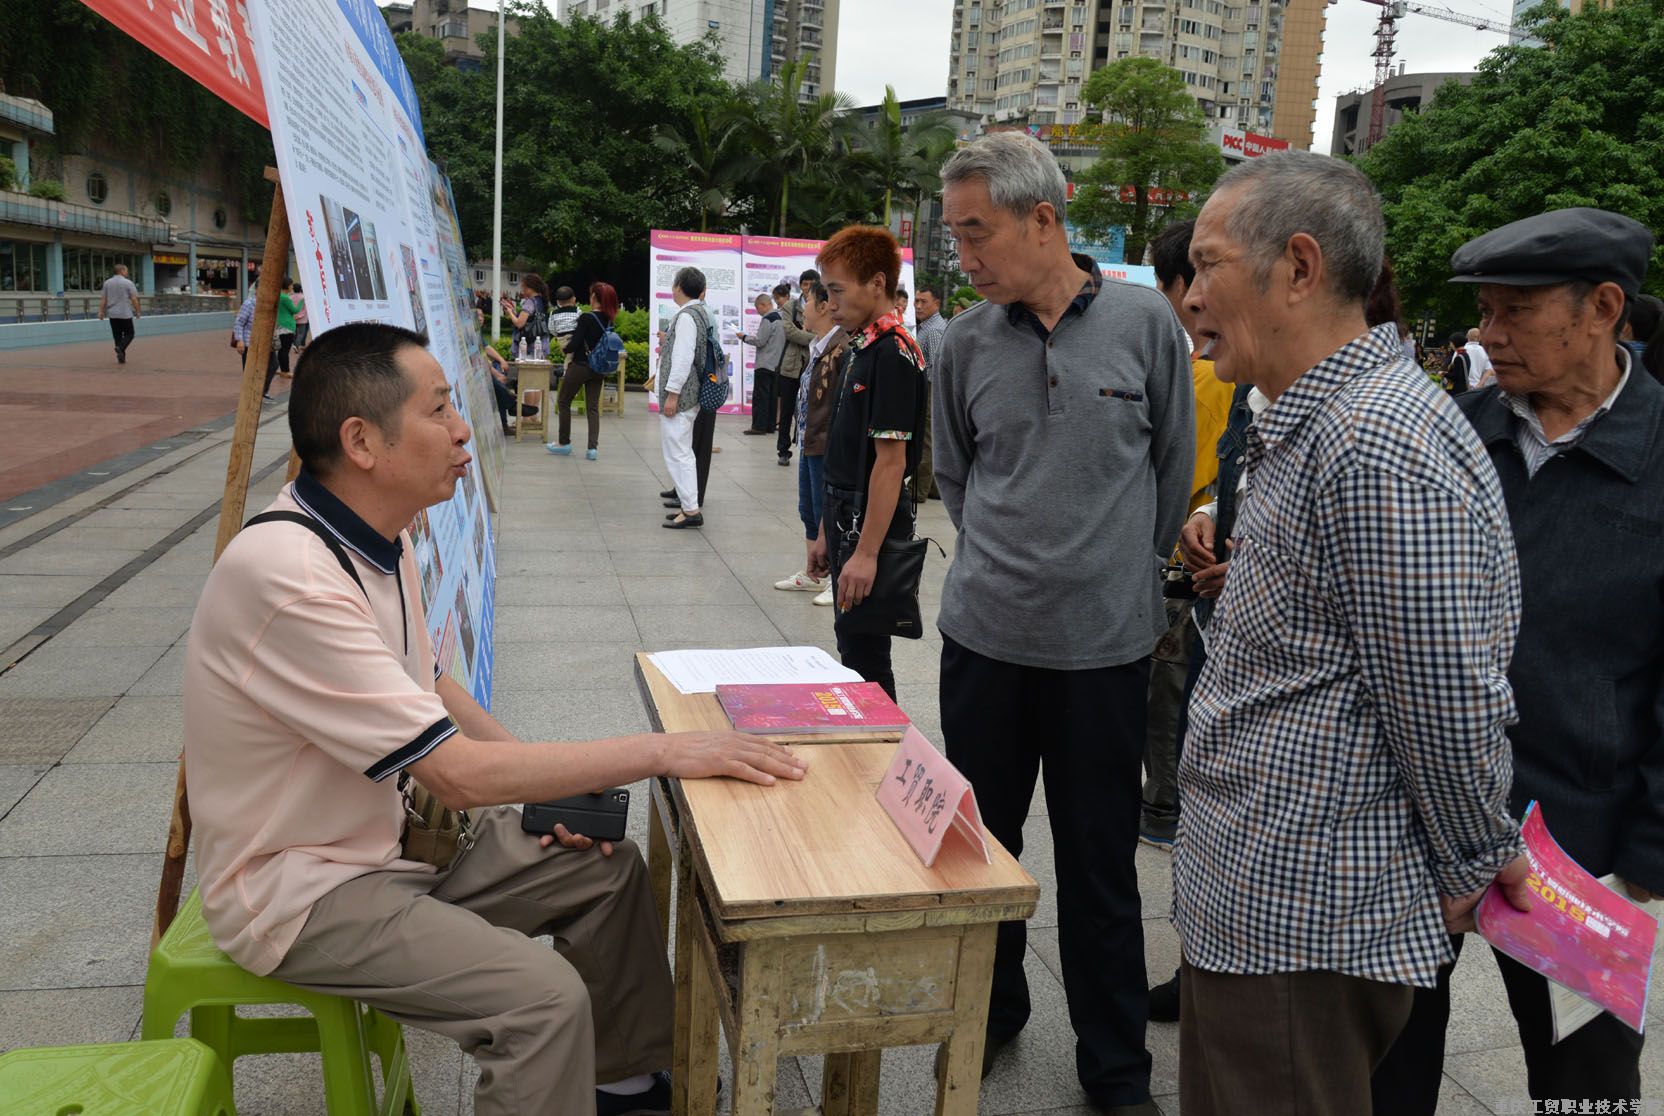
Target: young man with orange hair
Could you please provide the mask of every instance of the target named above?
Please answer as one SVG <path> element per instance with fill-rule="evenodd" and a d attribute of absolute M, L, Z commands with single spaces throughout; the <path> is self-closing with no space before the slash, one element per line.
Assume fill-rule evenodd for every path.
<path fill-rule="evenodd" d="M 841 230 L 824 245 L 818 259 L 833 319 L 849 336 L 849 352 L 839 373 L 824 466 L 825 498 L 820 535 L 810 553 L 810 577 L 832 576 L 839 652 L 844 664 L 896 696 L 889 636 L 847 631 L 846 618 L 870 595 L 876 576 L 879 549 L 886 538 L 910 539 L 913 532 L 913 507 L 904 482 L 918 466 L 927 401 L 921 352 L 895 308 L 902 253 L 895 239 L 883 229 L 854 226 Z M 830 541 L 858 532 L 860 541 L 846 554 Z"/>

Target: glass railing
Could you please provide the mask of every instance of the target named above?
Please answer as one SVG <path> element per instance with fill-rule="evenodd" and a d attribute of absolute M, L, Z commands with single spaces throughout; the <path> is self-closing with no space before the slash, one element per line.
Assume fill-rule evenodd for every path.
<path fill-rule="evenodd" d="M 79 204 L 47 200 L 12 191 L 0 191 L 0 223 L 12 223 L 113 237 L 149 243 L 173 243 L 173 226 L 164 219 L 110 211 Z"/>
<path fill-rule="evenodd" d="M 0 92 L 0 120 L 5 120 L 39 132 L 54 134 L 54 119 L 52 111 L 38 101 L 6 94 Z"/>

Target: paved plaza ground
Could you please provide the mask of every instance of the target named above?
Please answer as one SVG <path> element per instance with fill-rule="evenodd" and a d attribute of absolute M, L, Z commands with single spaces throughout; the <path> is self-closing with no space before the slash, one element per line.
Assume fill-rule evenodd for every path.
<path fill-rule="evenodd" d="M 13 475 L 14 433 L 35 453 L 60 432 L 78 464 L 38 472 L 36 485 L 75 480 L 74 492 L 0 522 L 0 648 L 11 667 L 0 673 L 0 1047 L 128 1039 L 136 1034 L 151 919 L 180 741 L 183 640 L 211 555 L 229 431 L 218 419 L 235 398 L 236 372 L 204 337 L 156 340 L 155 365 L 130 364 L 119 391 L 157 406 L 191 384 L 192 407 L 219 398 L 221 411 L 147 422 L 167 444 L 135 466 L 107 471 L 94 463 L 138 449 L 129 433 L 145 422 L 113 423 L 106 440 L 80 438 L 83 413 L 67 410 L 60 384 L 115 384 L 108 369 L 74 370 L 70 345 L 37 358 L 0 352 L 0 476 Z M 532 739 L 589 737 L 648 729 L 631 671 L 632 654 L 643 649 L 832 642 L 830 611 L 770 586 L 802 563 L 795 471 L 775 466 L 771 439 L 741 438 L 742 419 L 720 421 L 704 531 L 664 532 L 657 491 L 665 485 L 656 420 L 634 395 L 627 415 L 604 420 L 600 461 L 550 458 L 534 440 L 509 446 L 505 505 L 500 513 L 494 711 L 512 731 Z M 1043 886 L 1026 960 L 1036 1008 L 1029 1029 L 999 1060 L 981 1095 L 985 1114 L 1088 1114 L 1073 1072 L 1073 1040 L 1060 981 L 1050 833 L 1037 797 L 1023 861 Z M 1470 949 L 1456 976 L 1442 1112 L 1456 1116 L 1507 1111 L 1524 1099 L 1523 1064 L 1494 963 L 1485 949 Z M 236 1067 L 238 1108 L 246 1114 L 321 1114 L 321 1085 L 314 1057 L 243 1058 Z M 417 1094 L 428 1116 L 470 1113 L 473 1067 L 449 1042 L 411 1030 Z M 1149 974 L 1159 982 L 1173 972 L 1178 946 L 1168 922 L 1169 855 L 1142 847 L 1138 853 Z M 896 642 L 899 699 L 926 733 L 938 739 L 938 639 Z M 885 1116 L 912 1116 L 932 1110 L 931 1050 L 909 1049 L 886 1054 L 882 1090 Z M 268 411 L 257 448 L 250 514 L 276 493 L 289 448 L 281 403 Z M 1177 1113 L 1177 1027 L 1151 1025 L 1155 1091 L 1164 1113 Z M 819 1059 L 788 1059 L 779 1076 L 782 1109 L 812 1104 L 819 1094 Z M 920 531 L 951 545 L 952 530 L 939 502 L 924 509 Z M 1664 1096 L 1664 1057 L 1654 1043 L 1643 1058 L 1643 1080 Z M 946 564 L 933 554 L 922 596 L 933 618 Z M 636 787 L 633 835 L 644 835 L 646 789 Z M 1664 990 L 1654 990 L 1653 1021 L 1664 1020 Z M 41 407 L 37 428 L 18 408 Z"/>

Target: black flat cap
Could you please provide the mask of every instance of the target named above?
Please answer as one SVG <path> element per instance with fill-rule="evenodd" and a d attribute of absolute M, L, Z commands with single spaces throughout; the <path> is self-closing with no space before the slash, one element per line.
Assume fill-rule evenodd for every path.
<path fill-rule="evenodd" d="M 1637 294 L 1646 273 L 1654 239 L 1648 228 L 1623 215 L 1599 209 L 1582 207 L 1559 210 L 1516 221 L 1472 239 L 1450 257 L 1454 283 L 1544 286 L 1576 280 L 1617 283 L 1630 298 Z"/>

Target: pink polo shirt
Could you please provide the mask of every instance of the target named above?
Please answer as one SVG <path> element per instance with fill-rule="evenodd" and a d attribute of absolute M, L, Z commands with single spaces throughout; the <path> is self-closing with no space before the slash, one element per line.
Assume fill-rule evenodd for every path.
<path fill-rule="evenodd" d="M 420 580 L 408 539 L 386 540 L 305 472 L 267 509 L 306 512 L 322 522 L 343 543 L 365 586 L 362 592 L 320 539 L 299 523 L 264 523 L 245 529 L 230 544 L 207 579 L 190 631 L 184 678 L 185 760 L 204 916 L 216 944 L 247 970 L 264 975 L 274 970 L 298 936 L 316 900 L 351 879 L 373 871 L 432 871 L 428 866 L 399 858 L 403 813 L 396 775 L 457 731 L 434 687 L 435 664 L 419 593 Z"/>

